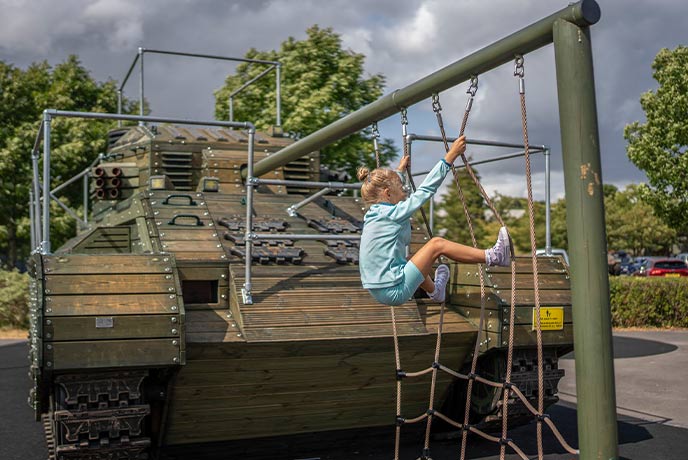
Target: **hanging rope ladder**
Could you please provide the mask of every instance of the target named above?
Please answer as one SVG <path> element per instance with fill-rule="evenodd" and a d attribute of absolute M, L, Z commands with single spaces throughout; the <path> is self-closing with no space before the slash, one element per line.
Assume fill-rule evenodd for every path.
<path fill-rule="evenodd" d="M 483 272 L 478 270 L 480 281 L 481 309 L 477 335 L 470 370 L 466 375 L 440 364 L 440 353 L 445 304 L 441 303 L 434 360 L 430 367 L 414 373 L 404 372 L 401 366 L 397 328 L 394 307 L 390 307 L 393 331 L 396 372 L 396 418 L 394 459 L 399 460 L 401 426 L 427 420 L 423 450 L 420 459 L 431 460 L 429 443 L 432 420 L 434 416 L 461 430 L 461 460 L 465 460 L 468 431 L 500 445 L 500 459 L 504 460 L 507 445 L 523 460 L 530 459 L 508 436 L 508 403 L 511 397 L 516 397 L 537 420 L 537 435 L 538 459 L 543 459 L 542 432 L 542 422 L 546 424 L 564 449 L 575 456 L 580 452 L 570 446 L 544 411 L 544 383 L 538 271 L 537 263 L 531 176 L 526 112 L 523 56 L 516 56 L 514 76 L 519 77 L 519 87 L 525 155 L 529 219 L 535 301 L 538 374 L 538 408 L 533 406 L 518 387 L 511 382 L 513 359 L 516 294 L 516 264 L 511 236 L 508 241 L 511 247 L 511 301 L 509 317 L 509 332 L 505 382 L 495 382 L 479 376 L 476 371 L 485 317 L 486 296 Z M 502 428 L 501 437 L 492 436 L 469 424 L 472 389 L 475 381 L 502 391 Z M 436 378 L 438 369 L 461 380 L 467 381 L 466 401 L 463 424 L 451 419 L 434 408 Z M 432 372 L 428 411 L 412 419 L 406 419 L 401 415 L 402 392 L 402 379 L 418 377 Z M 474 172 L 464 153 L 461 158 L 466 170 L 479 190 L 483 199 L 501 226 L 505 225 Z M 470 215 L 456 168 L 452 165 L 452 173 L 467 221 L 473 246 L 478 247 Z M 458 135 L 463 136 L 478 86 L 478 76 L 472 76 L 467 92 L 469 96 Z M 433 94 L 432 103 L 446 152 L 450 150 L 446 136 L 438 94 Z M 406 139 L 406 110 L 402 109 L 402 130 L 404 137 L 404 155 L 408 154 Z M 411 178 L 410 167 L 407 172 Z M 411 184 L 415 192 L 415 184 Z"/>

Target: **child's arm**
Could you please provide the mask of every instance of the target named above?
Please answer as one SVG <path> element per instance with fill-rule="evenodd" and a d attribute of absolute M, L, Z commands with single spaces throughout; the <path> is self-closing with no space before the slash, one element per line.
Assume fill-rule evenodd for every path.
<path fill-rule="evenodd" d="M 440 161 L 430 172 L 418 189 L 405 200 L 400 202 L 392 208 L 389 217 L 396 221 L 404 220 L 409 218 L 429 199 L 434 195 L 449 171 L 451 165 L 456 159 L 461 154 L 465 151 L 466 147 L 465 136 L 460 136 L 452 145 L 449 151 L 445 156 L 444 161 Z M 400 168 L 404 160 L 407 157 L 403 157 L 400 163 Z"/>
<path fill-rule="evenodd" d="M 445 156 L 445 161 L 451 165 L 455 161 L 458 156 L 465 152 L 466 148 L 466 140 L 465 136 L 460 136 L 452 145 L 450 149 Z"/>
<path fill-rule="evenodd" d="M 405 200 L 398 203 L 390 208 L 388 217 L 395 221 L 402 221 L 411 217 L 415 211 L 419 208 L 429 199 L 434 195 L 450 169 L 448 164 L 444 161 L 440 161 L 430 172 L 418 189 Z"/>
<path fill-rule="evenodd" d="M 397 171 L 403 173 L 407 168 L 410 162 L 410 155 L 405 155 L 407 156 L 402 156 L 401 160 L 400 158 L 399 166 L 397 167 Z"/>

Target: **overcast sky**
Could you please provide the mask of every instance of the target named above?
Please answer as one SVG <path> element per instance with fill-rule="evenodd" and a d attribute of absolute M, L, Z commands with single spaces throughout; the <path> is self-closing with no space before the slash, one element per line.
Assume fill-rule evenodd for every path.
<path fill-rule="evenodd" d="M 366 72 L 383 74 L 387 79 L 385 94 L 401 88 L 566 6 L 567 1 L 539 0 L 239 0 L 0 0 L 3 19 L 0 31 L 0 59 L 23 68 L 35 61 L 46 60 L 53 65 L 76 53 L 97 80 L 122 80 L 139 47 L 240 57 L 252 46 L 260 50 L 277 49 L 289 35 L 302 40 L 309 25 L 331 27 L 341 36 L 345 47 L 366 55 Z M 627 160 L 622 130 L 627 123 L 645 119 L 639 104 L 640 93 L 657 87 L 650 66 L 658 50 L 687 44 L 685 28 L 688 7 L 685 0 L 598 0 L 603 17 L 592 29 L 592 35 L 603 172 L 603 181 L 623 188 L 630 183 L 644 182 L 646 176 Z M 145 61 L 146 95 L 155 116 L 213 119 L 213 92 L 234 69 L 233 63 L 148 54 Z M 564 196 L 553 47 L 548 46 L 524 57 L 530 143 L 552 148 L 552 199 Z M 480 76 L 480 86 L 466 134 L 470 138 L 517 142 L 522 141 L 518 87 L 511 63 Z M 487 192 L 526 196 L 523 160 L 508 160 L 479 168 Z M 441 95 L 448 135 L 455 135 L 466 102 L 466 83 Z M 409 132 L 421 134 L 439 134 L 429 100 L 409 109 Z M 414 170 L 427 169 L 441 157 L 441 145 L 418 143 L 414 145 Z M 544 160 L 538 155 L 533 157 L 535 198 L 544 198 Z M 395 138 L 400 146 L 400 117 L 394 116 L 380 123 L 381 136 Z M 514 152 L 510 150 L 476 147 L 468 150 L 475 161 Z M 131 78 L 125 89 L 126 97 L 138 97 L 138 78 Z"/>

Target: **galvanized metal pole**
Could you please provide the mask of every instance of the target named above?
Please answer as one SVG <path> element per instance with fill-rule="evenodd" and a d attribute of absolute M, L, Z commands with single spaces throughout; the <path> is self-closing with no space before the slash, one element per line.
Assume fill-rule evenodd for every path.
<path fill-rule="evenodd" d="M 144 115 L 144 48 L 140 47 L 138 49 L 138 54 L 140 62 L 139 85 L 139 115 L 142 116 Z M 139 121 L 140 126 L 144 125 L 144 121 Z"/>
<path fill-rule="evenodd" d="M 253 171 L 254 163 L 254 142 L 255 130 L 252 126 L 248 131 L 249 139 L 248 152 L 246 190 L 246 224 L 244 241 L 245 255 L 245 280 L 242 291 L 244 304 L 249 305 L 253 303 L 252 299 L 251 270 L 252 259 L 253 237 L 254 236 L 252 227 L 253 221 L 253 200 L 254 186 L 253 181 L 254 175 Z"/>
<path fill-rule="evenodd" d="M 41 254 L 50 254 L 51 250 L 50 243 L 50 184 L 51 180 L 50 163 L 50 140 L 51 118 L 50 114 L 44 111 L 43 116 L 43 138 L 44 142 L 43 165 L 43 187 L 42 191 L 43 203 L 43 213 L 42 220 L 43 226 L 41 246 Z"/>
<path fill-rule="evenodd" d="M 31 250 L 33 251 L 36 246 L 36 232 L 35 223 L 34 200 L 34 195 L 32 190 L 29 190 L 29 201 L 30 223 L 30 234 Z"/>
<path fill-rule="evenodd" d="M 32 155 L 33 182 L 34 212 L 36 239 L 36 245 L 31 249 L 35 250 L 42 241 L 42 225 L 40 201 L 40 181 L 38 161 L 38 145 L 36 142 Z M 41 124 L 39 135 L 42 135 L 43 127 L 45 125 Z M 37 143 L 39 138 L 37 137 Z"/>
<path fill-rule="evenodd" d="M 83 203 L 84 223 L 88 225 L 89 199 L 89 186 L 90 170 L 89 173 L 85 174 L 83 178 Z"/>
<path fill-rule="evenodd" d="M 118 88 L 117 93 L 117 99 L 118 97 L 117 106 L 117 113 L 120 114 L 122 113 L 122 90 Z M 118 127 L 122 127 L 122 121 L 118 119 Z"/>
<path fill-rule="evenodd" d="M 545 190 L 546 212 L 546 236 L 545 251 L 547 255 L 552 255 L 551 238 L 551 196 L 550 182 L 551 178 L 550 155 L 550 151 L 547 147 L 543 152 L 545 160 Z"/>
<path fill-rule="evenodd" d="M 578 434 L 581 460 L 618 459 L 616 406 L 608 275 L 606 261 L 606 238 L 602 182 L 592 54 L 589 29 L 564 20 L 555 21 L 553 29 L 566 198 L 567 202 L 567 225 L 571 267 L 571 288 L 572 294 L 577 395 Z"/>
<path fill-rule="evenodd" d="M 281 64 L 276 65 L 276 128 L 278 128 L 281 133 Z"/>

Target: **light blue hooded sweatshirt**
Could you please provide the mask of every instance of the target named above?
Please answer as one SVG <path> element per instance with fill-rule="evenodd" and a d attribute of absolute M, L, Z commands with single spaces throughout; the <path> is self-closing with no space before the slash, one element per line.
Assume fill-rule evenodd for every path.
<path fill-rule="evenodd" d="M 374 289 L 394 286 L 403 281 L 404 274 L 403 269 L 407 262 L 406 255 L 406 247 L 411 243 L 411 229 L 410 218 L 424 203 L 434 195 L 450 170 L 450 166 L 445 160 L 441 160 L 431 171 L 417 190 L 406 199 L 394 205 L 386 202 L 381 202 L 373 204 L 364 216 L 364 224 L 361 237 L 359 256 L 359 266 L 363 288 Z"/>

